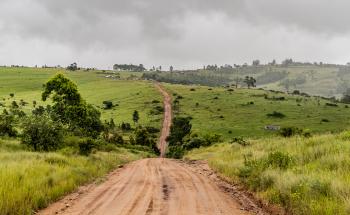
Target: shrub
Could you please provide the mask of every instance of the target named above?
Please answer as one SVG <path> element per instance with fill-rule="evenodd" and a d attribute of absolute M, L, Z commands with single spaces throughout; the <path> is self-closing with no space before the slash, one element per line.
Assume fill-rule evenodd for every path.
<path fill-rule="evenodd" d="M 63 128 L 60 122 L 52 120 L 48 115 L 45 114 L 41 116 L 32 116 L 27 118 L 23 124 L 22 143 L 28 146 L 36 151 L 50 151 L 55 150 L 60 147 L 63 141 Z"/>
<path fill-rule="evenodd" d="M 92 150 L 95 146 L 95 143 L 93 139 L 89 138 L 85 139 L 82 139 L 80 140 L 78 146 L 79 144 L 79 152 L 81 155 L 85 155 L 86 156 L 90 154 L 91 154 Z"/>
<path fill-rule="evenodd" d="M 248 146 L 251 144 L 249 142 L 243 139 L 243 137 L 236 137 L 232 139 L 231 142 L 232 143 L 237 143 L 242 146 Z"/>
<path fill-rule="evenodd" d="M 154 104 L 157 104 L 161 102 L 158 100 L 152 100 L 153 105 Z"/>
<path fill-rule="evenodd" d="M 113 102 L 109 101 L 103 101 L 104 109 L 107 109 L 105 110 L 110 109 L 113 107 Z"/>
<path fill-rule="evenodd" d="M 270 113 L 266 115 L 269 117 L 278 118 L 285 118 L 286 117 L 283 113 L 275 111 L 272 112 L 274 113 Z"/>
<path fill-rule="evenodd" d="M 5 113 L 1 115 L 0 116 L 0 136 L 4 136 L 15 137 L 17 134 L 17 132 L 14 126 L 15 120 L 13 115 L 9 115 Z"/>
<path fill-rule="evenodd" d="M 285 169 L 289 168 L 293 163 L 294 161 L 293 157 L 288 154 L 277 151 L 278 152 L 269 153 L 266 162 L 267 166 L 276 168 Z"/>
<path fill-rule="evenodd" d="M 146 126 L 145 129 L 146 127 L 147 132 L 151 133 L 149 134 L 159 133 L 160 131 L 160 129 L 150 126 Z"/>
<path fill-rule="evenodd" d="M 290 137 L 296 135 L 302 135 L 303 133 L 303 129 L 302 129 L 295 127 L 285 127 L 280 130 L 280 135 L 284 137 Z"/>
<path fill-rule="evenodd" d="M 122 122 L 121 127 L 121 128 L 123 131 L 127 131 L 131 130 L 131 126 L 130 123 L 126 123 Z"/>
<path fill-rule="evenodd" d="M 168 149 L 166 156 L 169 157 L 177 159 L 181 159 L 183 156 L 185 152 L 184 148 L 181 146 L 169 146 Z"/>
<path fill-rule="evenodd" d="M 330 122 L 330 120 L 326 119 L 321 119 L 321 122 Z"/>
<path fill-rule="evenodd" d="M 338 107 L 338 105 L 333 103 L 327 103 L 324 105 L 328 106 L 333 107 Z"/>
<path fill-rule="evenodd" d="M 195 89 L 193 88 L 191 88 L 190 91 L 195 91 Z"/>

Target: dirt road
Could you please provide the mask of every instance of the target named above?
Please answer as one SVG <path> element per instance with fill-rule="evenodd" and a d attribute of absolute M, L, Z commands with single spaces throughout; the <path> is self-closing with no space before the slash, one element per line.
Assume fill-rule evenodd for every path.
<path fill-rule="evenodd" d="M 156 88 L 160 91 L 163 97 L 164 109 L 164 115 L 162 128 L 161 135 L 159 139 L 159 143 L 158 143 L 161 154 L 162 155 L 160 155 L 163 159 L 165 156 L 167 145 L 166 138 L 167 138 L 170 132 L 170 128 L 172 121 L 172 112 L 171 97 L 168 93 L 159 83 L 155 83 Z"/>
<path fill-rule="evenodd" d="M 91 187 L 73 194 L 54 204 L 38 214 L 57 214 L 86 215 L 90 214 L 105 215 L 134 215 L 153 214 L 186 215 L 209 214 L 215 215 L 224 214 L 231 214 L 235 215 L 250 214 L 246 211 L 242 210 L 242 206 L 227 193 L 223 192 L 216 183 L 209 179 L 205 174 L 201 174 L 188 167 L 188 164 L 178 161 L 160 158 L 140 160 L 127 165 L 123 168 L 116 171 L 109 176 L 106 182 Z"/>
<path fill-rule="evenodd" d="M 261 214 L 260 209 L 235 187 L 219 179 L 210 169 L 207 165 L 197 165 L 186 163 L 181 161 L 162 158 L 140 160 L 129 164 L 115 171 L 108 175 L 104 183 L 100 184 L 96 183 L 81 187 L 78 191 L 53 204 L 37 214 L 46 215 L 58 214 L 69 215 L 146 215 L 157 214 L 161 215 L 165 214 L 174 215 L 211 215 L 228 214 L 232 215 Z M 165 151 L 167 146 L 166 139 L 169 133 L 172 118 L 171 111 L 171 99 L 169 94 L 158 84 L 155 85 L 163 95 L 165 111 L 162 132 L 159 143 L 161 151 L 161 156 L 165 157 Z"/>

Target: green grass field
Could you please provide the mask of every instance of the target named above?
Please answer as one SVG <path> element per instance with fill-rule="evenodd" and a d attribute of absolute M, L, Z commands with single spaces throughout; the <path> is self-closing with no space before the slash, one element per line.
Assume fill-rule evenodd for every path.
<path fill-rule="evenodd" d="M 150 104 L 152 100 L 161 100 L 161 95 L 154 87 L 152 83 L 143 81 L 133 80 L 127 80 L 130 75 L 141 75 L 138 73 L 120 72 L 121 80 L 114 80 L 106 77 L 107 75 L 103 74 L 99 71 L 84 71 L 68 72 L 65 70 L 56 69 L 22 68 L 0 68 L 0 101 L 5 98 L 2 102 L 9 106 L 13 99 L 18 102 L 22 99 L 29 103 L 25 108 L 28 112 L 33 109 L 32 101 L 37 101 L 38 105 L 46 105 L 51 102 L 42 103 L 41 99 L 41 93 L 43 84 L 47 82 L 53 76 L 58 73 L 62 73 L 74 81 L 78 86 L 79 91 L 87 102 L 92 104 L 98 107 L 102 113 L 102 119 L 108 119 L 113 118 L 116 124 L 123 122 L 127 122 L 132 123 L 132 114 L 135 109 L 140 112 L 140 124 L 153 126 L 159 128 L 161 125 L 161 115 L 149 115 L 150 111 L 154 108 L 154 104 Z M 102 102 L 107 100 L 119 105 L 111 110 L 102 110 L 103 105 Z M 15 93 L 14 99 L 10 98 L 10 93 Z"/>
<path fill-rule="evenodd" d="M 85 184 L 105 175 L 105 174 L 114 169 L 119 165 L 135 160 L 151 156 L 151 154 L 134 150 L 129 150 L 121 148 L 117 148 L 113 151 L 109 152 L 97 152 L 88 156 L 81 156 L 66 150 L 56 152 L 46 153 L 30 152 L 16 140 L 0 140 L 0 214 L 31 214 L 38 209 L 43 208 L 50 203 L 71 192 L 79 186 Z"/>
<path fill-rule="evenodd" d="M 121 164 L 154 155 L 147 152 L 113 146 L 109 146 L 108 152 L 101 152 L 97 151 L 88 156 L 80 156 L 76 149 L 64 148 L 58 152 L 43 153 L 33 152 L 29 150 L 16 139 L 1 139 L 0 146 L 0 214 L 33 214 L 36 210 L 44 207 L 82 185 L 101 177 Z M 29 104 L 20 108 L 29 114 L 33 108 L 33 101 L 37 101 L 37 106 L 50 104 L 50 101 L 41 102 L 41 94 L 43 85 L 57 73 L 63 73 L 77 84 L 79 91 L 84 99 L 98 108 L 102 114 L 102 119 L 108 120 L 112 118 L 117 125 L 123 122 L 129 122 L 133 127 L 132 114 L 136 109 L 140 115 L 139 124 L 160 128 L 162 115 L 151 115 L 150 111 L 154 109 L 156 104 L 152 104 L 153 99 L 161 101 L 161 95 L 154 87 L 152 83 L 138 80 L 133 75 L 140 76 L 140 74 L 126 72 L 120 73 L 120 79 L 116 80 L 105 77 L 109 75 L 98 71 L 85 71 L 69 72 L 58 69 L 20 68 L 8 68 L 0 67 L 0 101 L 5 107 L 0 107 L 0 111 L 10 106 L 13 100 L 19 103 L 21 99 Z M 106 100 L 111 101 L 116 106 L 109 110 L 104 110 L 102 102 Z M 14 92 L 14 97 L 9 96 Z"/>
<path fill-rule="evenodd" d="M 330 101 L 312 97 L 308 98 L 304 97 L 278 93 L 274 93 L 261 90 L 235 89 L 232 93 L 225 88 L 212 88 L 201 86 L 190 86 L 165 84 L 166 88 L 172 93 L 183 97 L 180 101 L 180 106 L 178 114 L 192 117 L 193 132 L 201 134 L 220 134 L 226 139 L 239 136 L 250 137 L 256 137 L 276 135 L 275 131 L 264 130 L 266 125 L 274 125 L 283 127 L 294 126 L 305 129 L 309 129 L 313 133 L 336 132 L 340 132 L 350 127 L 350 108 L 346 108 L 346 104 L 338 104 L 338 107 L 325 106 Z M 285 118 L 279 118 L 266 116 L 274 111 L 285 114 Z M 272 100 L 273 97 L 285 97 L 285 101 L 280 101 Z M 264 99 L 265 94 L 270 99 Z"/>
<path fill-rule="evenodd" d="M 257 194 L 257 196 L 271 203 L 280 205 L 287 209 L 291 214 L 319 215 L 350 214 L 350 159 L 349 155 L 350 151 L 350 136 L 349 132 L 336 135 L 326 135 L 316 136 L 306 139 L 307 138 L 294 137 L 289 139 L 281 138 L 268 138 L 253 140 L 248 140 L 249 146 L 242 146 L 236 143 L 231 143 L 217 144 L 207 148 L 196 149 L 186 155 L 187 159 L 204 159 L 208 160 L 211 167 L 234 182 L 242 183 Z"/>

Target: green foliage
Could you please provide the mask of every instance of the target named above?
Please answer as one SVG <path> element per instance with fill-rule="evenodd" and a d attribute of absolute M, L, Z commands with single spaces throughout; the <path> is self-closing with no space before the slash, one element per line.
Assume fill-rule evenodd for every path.
<path fill-rule="evenodd" d="M 26 119 L 23 124 L 22 139 L 22 143 L 30 147 L 35 151 L 50 151 L 55 150 L 59 148 L 63 141 L 63 127 L 59 121 L 53 121 L 49 115 L 45 114 L 44 115 L 38 116 L 34 115 Z"/>
<path fill-rule="evenodd" d="M 286 117 L 285 114 L 284 114 L 280 112 L 274 111 L 271 113 L 267 114 L 268 117 L 279 118 L 285 118 Z"/>
<path fill-rule="evenodd" d="M 242 146 L 248 146 L 250 145 L 249 141 L 247 141 L 242 137 L 234 137 L 231 141 L 231 143 L 236 143 Z"/>
<path fill-rule="evenodd" d="M 250 145 L 243 147 L 237 144 L 222 144 L 193 150 L 185 155 L 186 159 L 207 159 L 210 167 L 235 183 L 242 183 L 263 200 L 268 202 L 268 204 L 276 204 L 286 209 L 287 213 L 298 215 L 338 214 L 343 215 L 349 214 L 347 200 L 350 196 L 349 170 L 350 136 L 349 131 L 339 134 L 315 135 L 309 138 L 298 137 L 287 139 L 280 137 L 275 137 L 256 139 L 249 139 Z"/>
<path fill-rule="evenodd" d="M 81 97 L 79 93 L 76 85 L 62 74 L 58 74 L 44 85 L 44 90 L 42 96 L 43 101 L 46 101 L 48 97 L 52 94 L 53 106 L 53 111 L 61 121 L 69 126 L 71 130 L 77 130 L 83 134 L 91 136 L 96 137 L 102 129 L 102 124 L 100 118 L 100 112 L 95 108 L 91 105 L 86 103 Z"/>
<path fill-rule="evenodd" d="M 13 137 L 17 136 L 17 131 L 15 128 L 15 119 L 13 115 L 9 115 L 9 114 L 4 113 L 0 115 L 0 136 L 6 136 Z"/>
<path fill-rule="evenodd" d="M 122 122 L 121 127 L 122 130 L 125 131 L 130 131 L 132 129 L 130 123 L 128 123 Z"/>
<path fill-rule="evenodd" d="M 174 117 L 172 125 L 170 129 L 170 134 L 166 141 L 168 141 L 170 146 L 177 145 L 181 145 L 183 144 L 183 140 L 186 135 L 190 134 L 192 126 L 190 122 L 190 118 L 188 117 Z"/>
<path fill-rule="evenodd" d="M 79 153 L 82 155 L 88 156 L 92 151 L 94 147 L 95 149 L 95 142 L 94 140 L 90 138 L 85 138 L 87 139 L 81 139 L 78 144 L 79 148 Z"/>
<path fill-rule="evenodd" d="M 280 133 L 281 136 L 286 137 L 291 137 L 297 135 L 302 135 L 303 133 L 303 129 L 302 129 L 295 127 L 285 127 L 281 129 L 279 133 Z"/>
<path fill-rule="evenodd" d="M 109 101 L 103 101 L 104 109 L 107 110 L 112 108 L 113 106 L 113 102 Z"/>
<path fill-rule="evenodd" d="M 134 123 L 138 123 L 140 117 L 139 116 L 138 110 L 137 112 L 136 109 L 133 113 L 133 116 L 132 116 Z"/>

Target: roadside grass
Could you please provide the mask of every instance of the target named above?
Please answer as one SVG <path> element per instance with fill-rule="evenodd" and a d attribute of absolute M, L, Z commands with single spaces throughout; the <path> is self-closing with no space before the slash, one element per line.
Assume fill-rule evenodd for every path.
<path fill-rule="evenodd" d="M 48 204 L 73 191 L 79 186 L 83 185 L 103 176 L 120 165 L 139 159 L 152 156 L 152 154 L 131 149 L 117 148 L 110 152 L 97 152 L 87 156 L 81 156 L 74 153 L 70 153 L 68 149 L 60 152 L 44 153 L 33 152 L 27 151 L 25 147 L 16 140 L 0 140 L 0 208 L 1 214 L 32 214 L 37 210 L 48 206 Z"/>
<path fill-rule="evenodd" d="M 56 152 L 44 153 L 32 152 L 16 139 L 2 138 L 0 142 L 0 214 L 31 214 L 73 191 L 80 186 L 100 178 L 122 164 L 154 155 L 142 146 L 120 145 L 120 146 L 109 144 L 102 147 L 101 151 L 95 151 L 88 156 L 81 156 L 76 148 L 78 147 L 73 139 L 73 146 L 68 145 L 64 148 Z M 51 101 L 41 102 L 42 85 L 57 73 L 62 73 L 77 83 L 79 91 L 88 103 L 92 104 L 100 110 L 102 120 L 114 119 L 116 126 L 124 122 L 135 126 L 132 120 L 132 114 L 136 109 L 141 117 L 138 124 L 160 128 L 162 115 L 149 114 L 158 106 L 151 101 L 157 100 L 162 101 L 161 95 L 154 87 L 152 83 L 138 80 L 132 75 L 141 76 L 137 73 L 120 72 L 120 79 L 106 78 L 106 74 L 101 71 L 81 71 L 69 72 L 62 69 L 18 68 L 8 68 L 0 67 L 0 113 L 11 105 L 13 100 L 19 104 L 21 100 L 28 103 L 19 109 L 29 114 L 34 108 L 33 101 L 36 101 L 36 107 L 49 105 Z M 103 101 L 112 101 L 115 106 L 108 110 L 103 109 Z M 126 132 L 122 134 L 127 138 L 130 133 Z"/>
<path fill-rule="evenodd" d="M 296 127 L 309 130 L 313 134 L 328 132 L 341 132 L 350 127 L 350 108 L 347 108 L 346 104 L 339 104 L 336 106 L 326 106 L 330 101 L 315 97 L 305 97 L 254 89 L 233 89 L 198 86 L 189 86 L 168 84 L 164 84 L 169 92 L 173 94 L 174 100 L 179 95 L 184 98 L 179 99 L 178 111 L 174 113 L 181 116 L 192 116 L 193 132 L 203 135 L 210 134 L 221 134 L 226 141 L 238 136 L 249 137 L 255 137 L 272 136 L 276 135 L 277 131 L 265 130 L 265 126 L 272 125 L 283 127 Z M 269 117 L 270 113 L 279 112 L 284 117 Z"/>
<path fill-rule="evenodd" d="M 288 138 L 270 137 L 259 139 L 249 139 L 249 146 L 242 146 L 237 143 L 229 143 L 217 144 L 207 148 L 196 149 L 189 152 L 185 157 L 187 159 L 201 159 L 208 160 L 210 166 L 221 174 L 234 182 L 238 182 L 247 186 L 247 188 L 255 192 L 257 196 L 271 203 L 280 205 L 292 214 L 304 215 L 335 214 L 350 214 L 350 208 L 350 132 L 345 132 L 336 135 L 326 134 L 309 138 L 296 137 Z"/>

